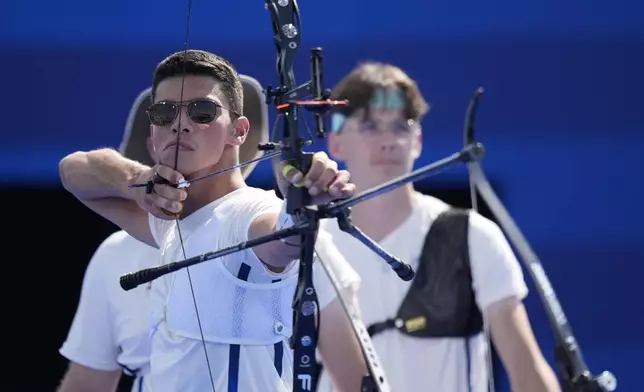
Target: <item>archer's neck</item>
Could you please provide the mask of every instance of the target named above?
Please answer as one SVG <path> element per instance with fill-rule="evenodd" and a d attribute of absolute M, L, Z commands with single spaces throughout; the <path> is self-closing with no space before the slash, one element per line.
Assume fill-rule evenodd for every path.
<path fill-rule="evenodd" d="M 356 226 L 376 242 L 381 240 L 400 226 L 409 216 L 412 212 L 413 208 L 413 200 L 415 191 L 412 184 L 406 186 L 383 194 L 373 199 L 367 200 L 351 208 L 351 219 L 355 226 Z"/>

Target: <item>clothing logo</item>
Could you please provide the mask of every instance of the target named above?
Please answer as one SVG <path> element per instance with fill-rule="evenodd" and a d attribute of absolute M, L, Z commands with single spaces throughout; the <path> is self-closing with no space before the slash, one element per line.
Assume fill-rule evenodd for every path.
<path fill-rule="evenodd" d="M 301 311 L 304 316 L 309 316 L 315 313 L 316 309 L 316 306 L 314 302 L 310 301 L 304 301 L 301 308 Z"/>
<path fill-rule="evenodd" d="M 407 331 L 408 332 L 414 332 L 425 328 L 426 326 L 426 321 L 425 317 L 421 316 L 405 321 L 404 324 Z M 398 329 L 399 328 L 401 327 L 397 325 Z"/>
<path fill-rule="evenodd" d="M 303 355 L 301 359 L 300 358 L 300 363 L 301 367 L 306 368 L 310 367 L 311 366 L 310 361 L 310 357 L 307 355 Z"/>
<path fill-rule="evenodd" d="M 309 375 L 298 375 L 298 380 L 302 381 L 301 382 L 301 384 L 302 390 L 307 391 L 311 391 L 311 387 L 312 377 Z"/>

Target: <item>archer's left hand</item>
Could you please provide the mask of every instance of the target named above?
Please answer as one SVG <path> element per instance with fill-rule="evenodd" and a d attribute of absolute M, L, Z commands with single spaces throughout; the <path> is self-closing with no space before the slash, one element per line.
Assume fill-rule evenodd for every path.
<path fill-rule="evenodd" d="M 280 171 L 285 180 L 297 187 L 304 187 L 308 189 L 311 196 L 313 204 L 318 205 L 324 204 L 339 199 L 351 197 L 355 192 L 355 185 L 350 182 L 350 173 L 345 170 L 338 170 L 338 165 L 336 161 L 331 160 L 325 152 L 318 152 L 313 155 L 311 166 L 309 170 L 305 175 L 293 165 L 287 161 L 280 163 Z"/>

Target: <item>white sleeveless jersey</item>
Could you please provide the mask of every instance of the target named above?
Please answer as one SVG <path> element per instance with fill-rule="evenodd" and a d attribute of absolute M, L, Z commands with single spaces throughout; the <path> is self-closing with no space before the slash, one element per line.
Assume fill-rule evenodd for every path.
<path fill-rule="evenodd" d="M 296 260 L 280 274 L 273 273 L 248 249 L 175 272 L 153 282 L 151 297 L 152 348 L 150 377 L 155 392 L 173 391 L 190 392 L 212 391 L 211 376 L 217 391 L 236 392 L 286 392 L 292 390 L 292 352 L 288 346 L 288 339 L 292 332 L 292 314 L 291 305 L 298 272 Z M 271 211 L 278 212 L 283 204 L 272 191 L 246 187 L 237 190 L 205 206 L 179 222 L 187 258 L 240 243 L 246 240 L 251 222 L 260 215 Z M 166 221 L 150 216 L 150 227 L 162 254 L 161 263 L 168 263 L 184 259 L 175 221 Z M 314 263 L 314 283 L 321 308 L 327 306 L 336 295 L 321 265 Z M 359 279 L 343 259 L 339 263 L 342 283 L 346 287 Z M 208 355 L 208 366 L 202 340 L 202 332 Z"/>
<path fill-rule="evenodd" d="M 123 274 L 152 266 L 158 263 L 159 251 L 135 239 L 122 230 L 108 237 L 98 248 L 91 259 L 85 273 L 78 307 L 66 340 L 59 351 L 68 360 L 93 369 L 105 371 L 121 370 L 136 377 L 132 388 L 133 392 L 151 392 L 146 374 L 149 369 L 149 355 L 150 349 L 148 311 L 147 304 L 149 292 L 149 285 L 143 285 L 126 292 L 119 286 L 119 277 Z"/>
<path fill-rule="evenodd" d="M 393 329 L 374 336 L 373 343 L 380 359 L 392 391 L 486 392 L 488 384 L 486 361 L 487 344 L 482 333 L 469 339 L 459 338 L 433 338 L 421 339 L 407 336 Z M 502 232 L 496 224 L 474 212 L 470 216 L 469 239 L 471 268 L 476 302 L 480 309 L 485 309 L 496 301 L 512 296 L 523 299 L 528 293 L 520 266 Z M 353 237 L 341 231 L 335 221 L 326 220 L 322 226 L 333 238 L 333 242 L 362 279 L 358 295 L 359 304 L 364 323 L 368 326 L 395 316 L 409 289 L 409 282 L 402 281 L 381 258 Z M 409 263 L 416 269 L 427 232 L 437 216 L 449 208 L 447 204 L 435 198 L 416 193 L 413 212 L 403 223 L 378 244 L 390 253 Z M 318 392 L 333 392 L 332 383 L 324 372 Z"/>

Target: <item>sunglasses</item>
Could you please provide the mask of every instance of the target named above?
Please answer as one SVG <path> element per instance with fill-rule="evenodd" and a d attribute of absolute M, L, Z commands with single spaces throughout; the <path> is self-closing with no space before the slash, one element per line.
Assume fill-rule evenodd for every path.
<path fill-rule="evenodd" d="M 403 120 L 384 123 L 371 119 L 366 119 L 359 123 L 358 130 L 363 133 L 378 135 L 388 132 L 393 132 L 394 134 L 401 135 L 409 134 L 418 128 L 416 124 L 413 120 Z"/>
<path fill-rule="evenodd" d="M 165 101 L 161 101 L 153 104 L 146 109 L 147 114 L 151 123 L 156 126 L 166 126 L 172 124 L 178 115 L 181 108 L 186 106 L 187 114 L 191 121 L 200 124 L 207 124 L 215 120 L 221 114 L 221 109 L 225 109 L 235 113 L 234 111 L 223 107 L 218 103 L 209 99 L 198 99 L 183 104 Z"/>

